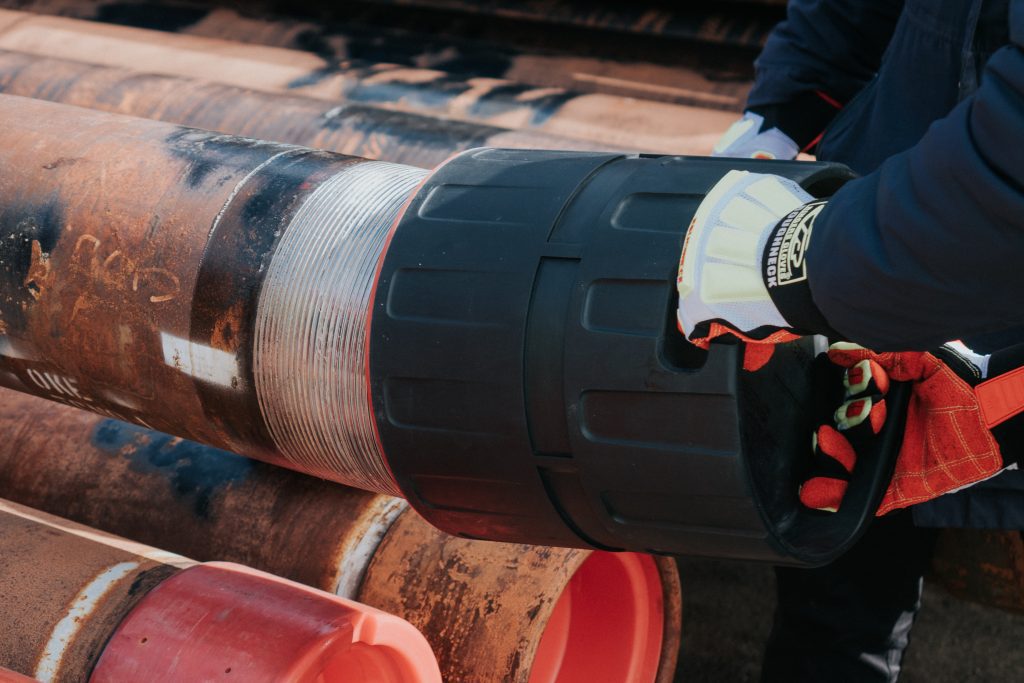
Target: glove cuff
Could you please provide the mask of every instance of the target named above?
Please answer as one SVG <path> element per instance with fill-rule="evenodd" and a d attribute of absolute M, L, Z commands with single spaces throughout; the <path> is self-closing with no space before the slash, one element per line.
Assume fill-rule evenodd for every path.
<path fill-rule="evenodd" d="M 791 328 L 803 334 L 820 334 L 835 338 L 842 337 L 829 324 L 813 300 L 808 280 L 807 256 L 815 220 L 826 204 L 828 200 L 816 200 L 806 204 L 787 215 L 769 232 L 762 259 L 762 276 L 772 302 Z"/>

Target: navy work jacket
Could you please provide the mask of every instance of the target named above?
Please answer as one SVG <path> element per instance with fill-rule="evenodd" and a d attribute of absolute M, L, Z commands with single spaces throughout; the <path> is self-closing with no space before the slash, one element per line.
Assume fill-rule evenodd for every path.
<path fill-rule="evenodd" d="M 776 27 L 756 63 L 757 77 L 747 106 L 783 105 L 803 93 L 818 89 L 845 104 L 825 131 L 818 148 L 818 158 L 843 162 L 864 176 L 841 189 L 817 219 L 807 260 L 812 297 L 832 327 L 849 339 L 878 350 L 929 349 L 958 337 L 989 350 L 1024 340 L 1024 0 L 790 0 L 786 21 Z M 923 525 L 1024 528 L 1024 473 L 1010 472 L 956 494 L 914 508 L 915 519 Z"/>

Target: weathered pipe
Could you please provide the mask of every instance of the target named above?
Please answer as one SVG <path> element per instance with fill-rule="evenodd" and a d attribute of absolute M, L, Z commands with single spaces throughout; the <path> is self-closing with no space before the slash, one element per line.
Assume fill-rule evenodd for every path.
<path fill-rule="evenodd" d="M 429 526 L 400 499 L 344 487 L 132 425 L 9 391 L 0 390 L 0 432 L 8 436 L 0 444 L 0 497 L 201 560 L 223 560 L 241 563 L 384 609 L 417 625 L 431 644 L 447 681 L 542 681 L 545 670 L 551 681 L 579 680 L 603 648 L 593 648 L 586 658 L 563 658 L 561 667 L 553 667 L 540 644 L 551 650 L 570 623 L 567 651 L 587 651 L 593 638 L 606 638 L 618 644 L 602 660 L 609 670 L 636 658 L 635 682 L 671 683 L 680 642 L 681 597 L 678 573 L 673 560 L 594 551 L 498 544 L 455 538 Z"/>
<path fill-rule="evenodd" d="M 347 154 L 424 167 L 434 167 L 455 152 L 487 145 L 499 145 L 518 148 L 599 149 L 601 145 L 539 133 L 511 130 L 481 124 L 437 118 L 357 104 L 333 106 L 311 98 L 269 94 L 189 79 L 137 73 L 126 69 L 94 66 L 75 62 L 0 51 L 0 92 L 153 119 L 227 133 L 296 144 Z"/>
<path fill-rule="evenodd" d="M 385 139 L 389 126 L 401 131 L 429 128 L 425 122 L 388 115 L 381 108 L 454 118 L 480 126 L 434 121 L 439 139 L 447 126 L 453 147 L 466 148 L 460 136 L 493 146 L 592 149 L 597 143 L 618 148 L 679 153 L 708 152 L 717 136 L 736 118 L 732 113 L 603 94 L 582 94 L 556 88 L 538 88 L 490 78 L 464 78 L 434 70 L 354 63 L 333 66 L 313 55 L 287 50 L 256 47 L 147 30 L 28 15 L 0 32 L 0 48 L 144 72 L 198 79 L 274 93 L 301 95 L 331 102 L 331 108 L 302 100 L 281 100 L 280 108 L 295 108 L 293 129 L 311 126 L 343 129 L 332 134 L 361 138 L 376 127 Z M 182 114 L 155 117 L 218 130 L 216 114 L 234 98 L 243 99 L 254 112 L 269 113 L 266 97 L 194 84 L 167 100 L 171 82 L 132 81 L 126 72 L 103 74 L 88 71 L 86 67 L 50 62 L 21 77 L 16 89 L 7 92 L 112 110 L 103 97 L 112 95 L 121 113 L 147 116 L 145 109 L 182 107 L 179 111 L 203 118 L 197 123 L 182 120 Z M 208 104 L 183 107 L 203 91 L 212 99 Z M 144 101 L 137 106 L 129 99 L 138 90 Z M 336 148 L 336 142 L 328 148 L 358 154 L 356 147 Z M 271 137 L 259 129 L 245 134 Z M 274 116 L 279 127 L 287 112 Z M 161 95 L 167 102 L 153 101 Z M 47 76 L 45 67 L 56 72 Z"/>
<path fill-rule="evenodd" d="M 5 501 L 0 501 L 0 589 L 6 597 L 0 604 L 0 665 L 43 681 L 92 682 L 217 680 L 226 675 L 242 681 L 337 681 L 375 683 L 441 683 L 437 662 L 423 636 L 406 621 L 376 609 L 239 565 L 224 563 L 200 564 Z"/>
<path fill-rule="evenodd" d="M 433 525 L 467 537 L 545 545 L 824 561 L 841 552 L 864 526 L 890 459 L 873 457 L 851 486 L 843 514 L 823 520 L 799 513 L 796 466 L 805 456 L 804 422 L 811 406 L 808 348 L 788 346 L 760 373 L 740 373 L 737 349 L 718 345 L 708 355 L 688 346 L 676 330 L 674 303 L 677 254 L 701 196 L 727 172 L 736 168 L 784 174 L 818 194 L 829 194 L 852 174 L 838 165 L 533 150 L 476 150 L 458 155 L 434 171 L 216 134 L 11 96 L 0 96 L 0 179 L 0 258 L 0 384 L 368 490 L 406 497 Z M 779 402 L 780 386 L 794 400 Z"/>
<path fill-rule="evenodd" d="M 254 89 L 302 94 L 335 102 L 347 92 L 352 99 L 391 100 L 403 93 L 414 104 L 457 115 L 488 118 L 499 112 L 520 112 L 507 121 L 529 122 L 530 127 L 556 126 L 562 130 L 577 118 L 595 132 L 594 110 L 621 111 L 621 104 L 632 104 L 630 117 L 649 126 L 667 126 L 663 108 L 647 105 L 650 100 L 733 110 L 741 109 L 752 78 L 752 54 L 735 55 L 724 49 L 679 50 L 675 45 L 665 64 L 638 61 L 635 55 L 617 58 L 592 56 L 592 41 L 567 54 L 552 54 L 549 50 L 504 48 L 486 39 L 471 44 L 401 31 L 253 16 L 226 9 L 149 3 L 133 8 L 118 2 L 32 2 L 26 7 L 36 11 L 62 13 L 65 17 L 40 16 L 17 11 L 0 11 L 0 48 L 114 66 L 122 65 L 161 74 L 203 78 Z M 544 117 L 525 119 L 523 113 L 560 114 L 549 124 Z M 571 96 L 582 92 L 613 94 L 611 98 Z M 694 112 L 684 106 L 682 119 Z"/>

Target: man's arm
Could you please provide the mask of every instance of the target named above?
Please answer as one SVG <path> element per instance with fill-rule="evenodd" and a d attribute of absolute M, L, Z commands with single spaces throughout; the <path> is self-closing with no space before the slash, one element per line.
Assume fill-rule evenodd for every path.
<path fill-rule="evenodd" d="M 808 92 L 821 91 L 840 102 L 846 102 L 870 80 L 878 69 L 884 51 L 890 41 L 903 6 L 903 0 L 790 0 L 787 11 L 787 19 L 775 28 L 757 60 L 755 84 L 748 98 L 748 109 L 789 102 Z"/>
<path fill-rule="evenodd" d="M 1024 322 L 1024 49 L 1024 0 L 1011 1 L 1011 44 L 997 52 L 987 64 L 979 91 L 959 105 L 949 116 L 935 123 L 915 147 L 888 160 L 878 171 L 848 184 L 836 194 L 817 218 L 807 258 L 811 296 L 828 323 L 845 337 L 876 350 L 933 348 L 950 339 L 1015 327 Z"/>
<path fill-rule="evenodd" d="M 748 99 L 747 112 L 741 121 L 722 137 L 714 152 L 718 156 L 793 158 L 801 151 L 813 151 L 823 131 L 843 104 L 864 87 L 877 70 L 883 53 L 891 38 L 903 4 L 902 0 L 790 0 L 786 19 L 774 29 L 756 63 L 756 80 Z"/>

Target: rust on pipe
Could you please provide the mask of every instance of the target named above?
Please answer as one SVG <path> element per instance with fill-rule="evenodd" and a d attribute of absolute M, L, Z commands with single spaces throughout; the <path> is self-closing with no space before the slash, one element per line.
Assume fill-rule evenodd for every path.
<path fill-rule="evenodd" d="M 7 87 L 9 93 L 96 107 L 223 131 L 224 109 L 253 113 L 252 117 L 235 116 L 248 130 L 230 132 L 286 141 L 265 131 L 284 130 L 287 139 L 317 129 L 324 141 L 316 146 L 375 157 L 373 144 L 361 144 L 371 130 L 384 153 L 396 146 L 393 137 L 409 146 L 467 148 L 474 145 L 575 149 L 594 149 L 597 145 L 682 154 L 708 153 L 716 138 L 735 118 L 730 112 L 596 93 L 578 93 L 559 88 L 525 86 L 501 79 L 453 76 L 439 70 L 353 63 L 332 66 L 315 56 L 293 51 L 225 44 L 221 41 L 64 19 L 29 17 L 0 32 L 0 48 L 83 62 L 79 65 L 48 61 L 31 74 L 10 71 L 25 66 L 10 58 L 4 72 L 20 81 Z M 282 99 L 270 110 L 266 96 L 203 84 L 175 84 L 168 79 L 88 70 L 85 62 L 169 76 L 201 79 L 265 92 L 297 94 L 343 106 L 320 106 L 307 99 Z M 479 125 L 389 115 L 380 108 L 440 116 Z M 397 158 L 391 160 L 428 166 L 438 159 Z M 167 110 L 162 116 L 145 112 Z"/>
<path fill-rule="evenodd" d="M 363 368 L 366 311 L 375 267 L 394 217 L 426 173 L 420 169 L 201 131 L 0 94 L 0 168 L 7 198 L 0 206 L 4 237 L 0 251 L 0 384 L 250 456 L 383 493 L 397 492 L 376 439 Z"/>
<path fill-rule="evenodd" d="M 313 96 L 322 92 L 335 99 L 362 79 L 379 98 L 385 93 L 375 84 L 397 79 L 410 80 L 414 70 L 422 83 L 435 78 L 419 70 L 439 71 L 434 89 L 460 90 L 475 83 L 473 94 L 492 107 L 521 97 L 514 91 L 488 89 L 489 79 L 581 93 L 598 93 L 640 98 L 639 109 L 649 100 L 736 111 L 742 108 L 752 77 L 753 52 L 738 54 L 708 45 L 694 51 L 673 46 L 660 63 L 636 57 L 635 51 L 616 56 L 594 55 L 595 42 L 590 38 L 568 52 L 552 52 L 545 45 L 520 48 L 503 45 L 499 38 L 469 41 L 384 26 L 362 27 L 350 23 L 328 24 L 239 12 L 226 8 L 208 8 L 149 3 L 142 10 L 117 2 L 38 1 L 0 4 L 64 16 L 50 17 L 4 11 L 0 26 L 10 27 L 0 46 L 59 57 L 117 64 L 117 53 L 104 53 L 97 49 L 98 39 L 121 41 L 121 50 L 143 60 L 139 68 L 192 77 L 211 70 L 231 76 L 230 84 L 256 88 L 268 81 Z M 215 64 L 196 56 L 207 49 L 219 55 Z M 160 28 L 180 34 L 140 32 L 137 27 Z M 174 46 L 173 63 L 155 57 Z M 472 84 L 451 74 L 468 73 L 477 78 Z M 99 20 L 112 23 L 82 25 L 73 19 Z M 259 69 L 242 67 L 248 59 L 261 64 Z M 601 48 L 617 45 L 619 41 L 603 41 Z M 507 24 L 502 24 L 502 39 L 509 33 Z M 560 102 L 555 92 L 548 105 Z"/>
<path fill-rule="evenodd" d="M 946 529 L 940 534 L 932 564 L 932 573 L 950 593 L 962 599 L 1018 613 L 1024 613 L 1024 534 L 1019 531 L 996 531 L 965 529 Z"/>
<path fill-rule="evenodd" d="M 590 562 L 598 565 L 612 553 L 575 549 L 564 549 L 473 541 L 443 534 L 411 512 L 400 517 L 385 538 L 370 564 L 358 599 L 404 617 L 420 629 L 432 644 L 447 681 L 497 681 L 538 683 L 547 680 L 533 669 L 544 632 L 561 628 L 551 623 L 560 596 L 573 589 L 574 577 L 584 578 L 582 569 Z M 674 676 L 681 635 L 681 598 L 678 573 L 673 559 L 644 557 L 657 567 L 663 592 L 661 614 L 663 634 L 646 680 L 670 683 Z M 624 597 L 611 591 L 596 595 L 575 595 L 583 603 L 589 598 L 608 605 L 604 618 L 576 625 L 576 636 L 607 629 L 623 652 L 632 652 L 638 645 L 628 641 L 628 623 L 616 623 L 611 606 Z M 615 662 L 604 672 L 607 680 L 639 680 L 618 677 Z M 600 680 L 602 676 L 583 676 L 578 680 Z M 598 653 L 589 648 L 589 656 L 598 661 Z M 588 651 L 587 642 L 577 644 Z"/>
<path fill-rule="evenodd" d="M 614 601 L 629 593 L 625 584 L 606 590 L 573 578 L 592 553 L 582 550 L 530 547 L 456 539 L 432 528 L 399 500 L 342 487 L 152 431 L 18 393 L 0 390 L 0 432 L 10 435 L 0 445 L 0 496 L 198 559 L 239 562 L 379 607 L 413 622 L 425 634 L 442 662 L 446 680 L 485 680 L 498 673 L 495 657 L 515 662 L 517 680 L 529 680 L 535 651 L 548 629 L 555 602 L 565 591 L 582 591 L 582 599 Z M 670 682 L 679 646 L 682 594 L 674 561 L 660 557 L 656 562 L 661 585 L 662 637 L 657 682 Z M 375 567 L 364 582 L 371 561 Z"/>
<path fill-rule="evenodd" d="M 117 626 L 148 591 L 190 563 L 181 558 L 174 558 L 168 554 L 151 554 L 139 546 L 96 534 L 78 525 L 0 501 L 0 594 L 4 595 L 0 625 L 0 665 L 48 681 L 81 681 L 92 670 Z"/>
<path fill-rule="evenodd" d="M 0 51 L 0 92 L 164 121 L 236 135 L 303 145 L 345 154 L 432 168 L 457 151 L 492 145 L 526 148 L 599 149 L 601 145 L 529 131 L 514 131 L 489 125 L 435 118 L 358 104 L 331 105 L 311 98 L 270 94 L 196 80 L 139 73 L 126 69 L 94 66 L 78 62 Z"/>
<path fill-rule="evenodd" d="M 0 499 L 0 592 L 9 598 L 0 603 L 0 665 L 46 681 L 108 683 L 139 680 L 210 680 L 233 671 L 238 679 L 255 683 L 363 681 L 441 683 L 437 662 L 422 635 L 406 621 L 369 607 L 235 564 L 195 562 Z"/>
<path fill-rule="evenodd" d="M 354 599 L 370 558 L 392 522 L 408 507 L 403 500 L 338 485 L 140 427 L 7 390 L 0 390 L 0 432 L 7 436 L 0 444 L 0 497 L 202 561 L 223 560 L 242 564 Z"/>

